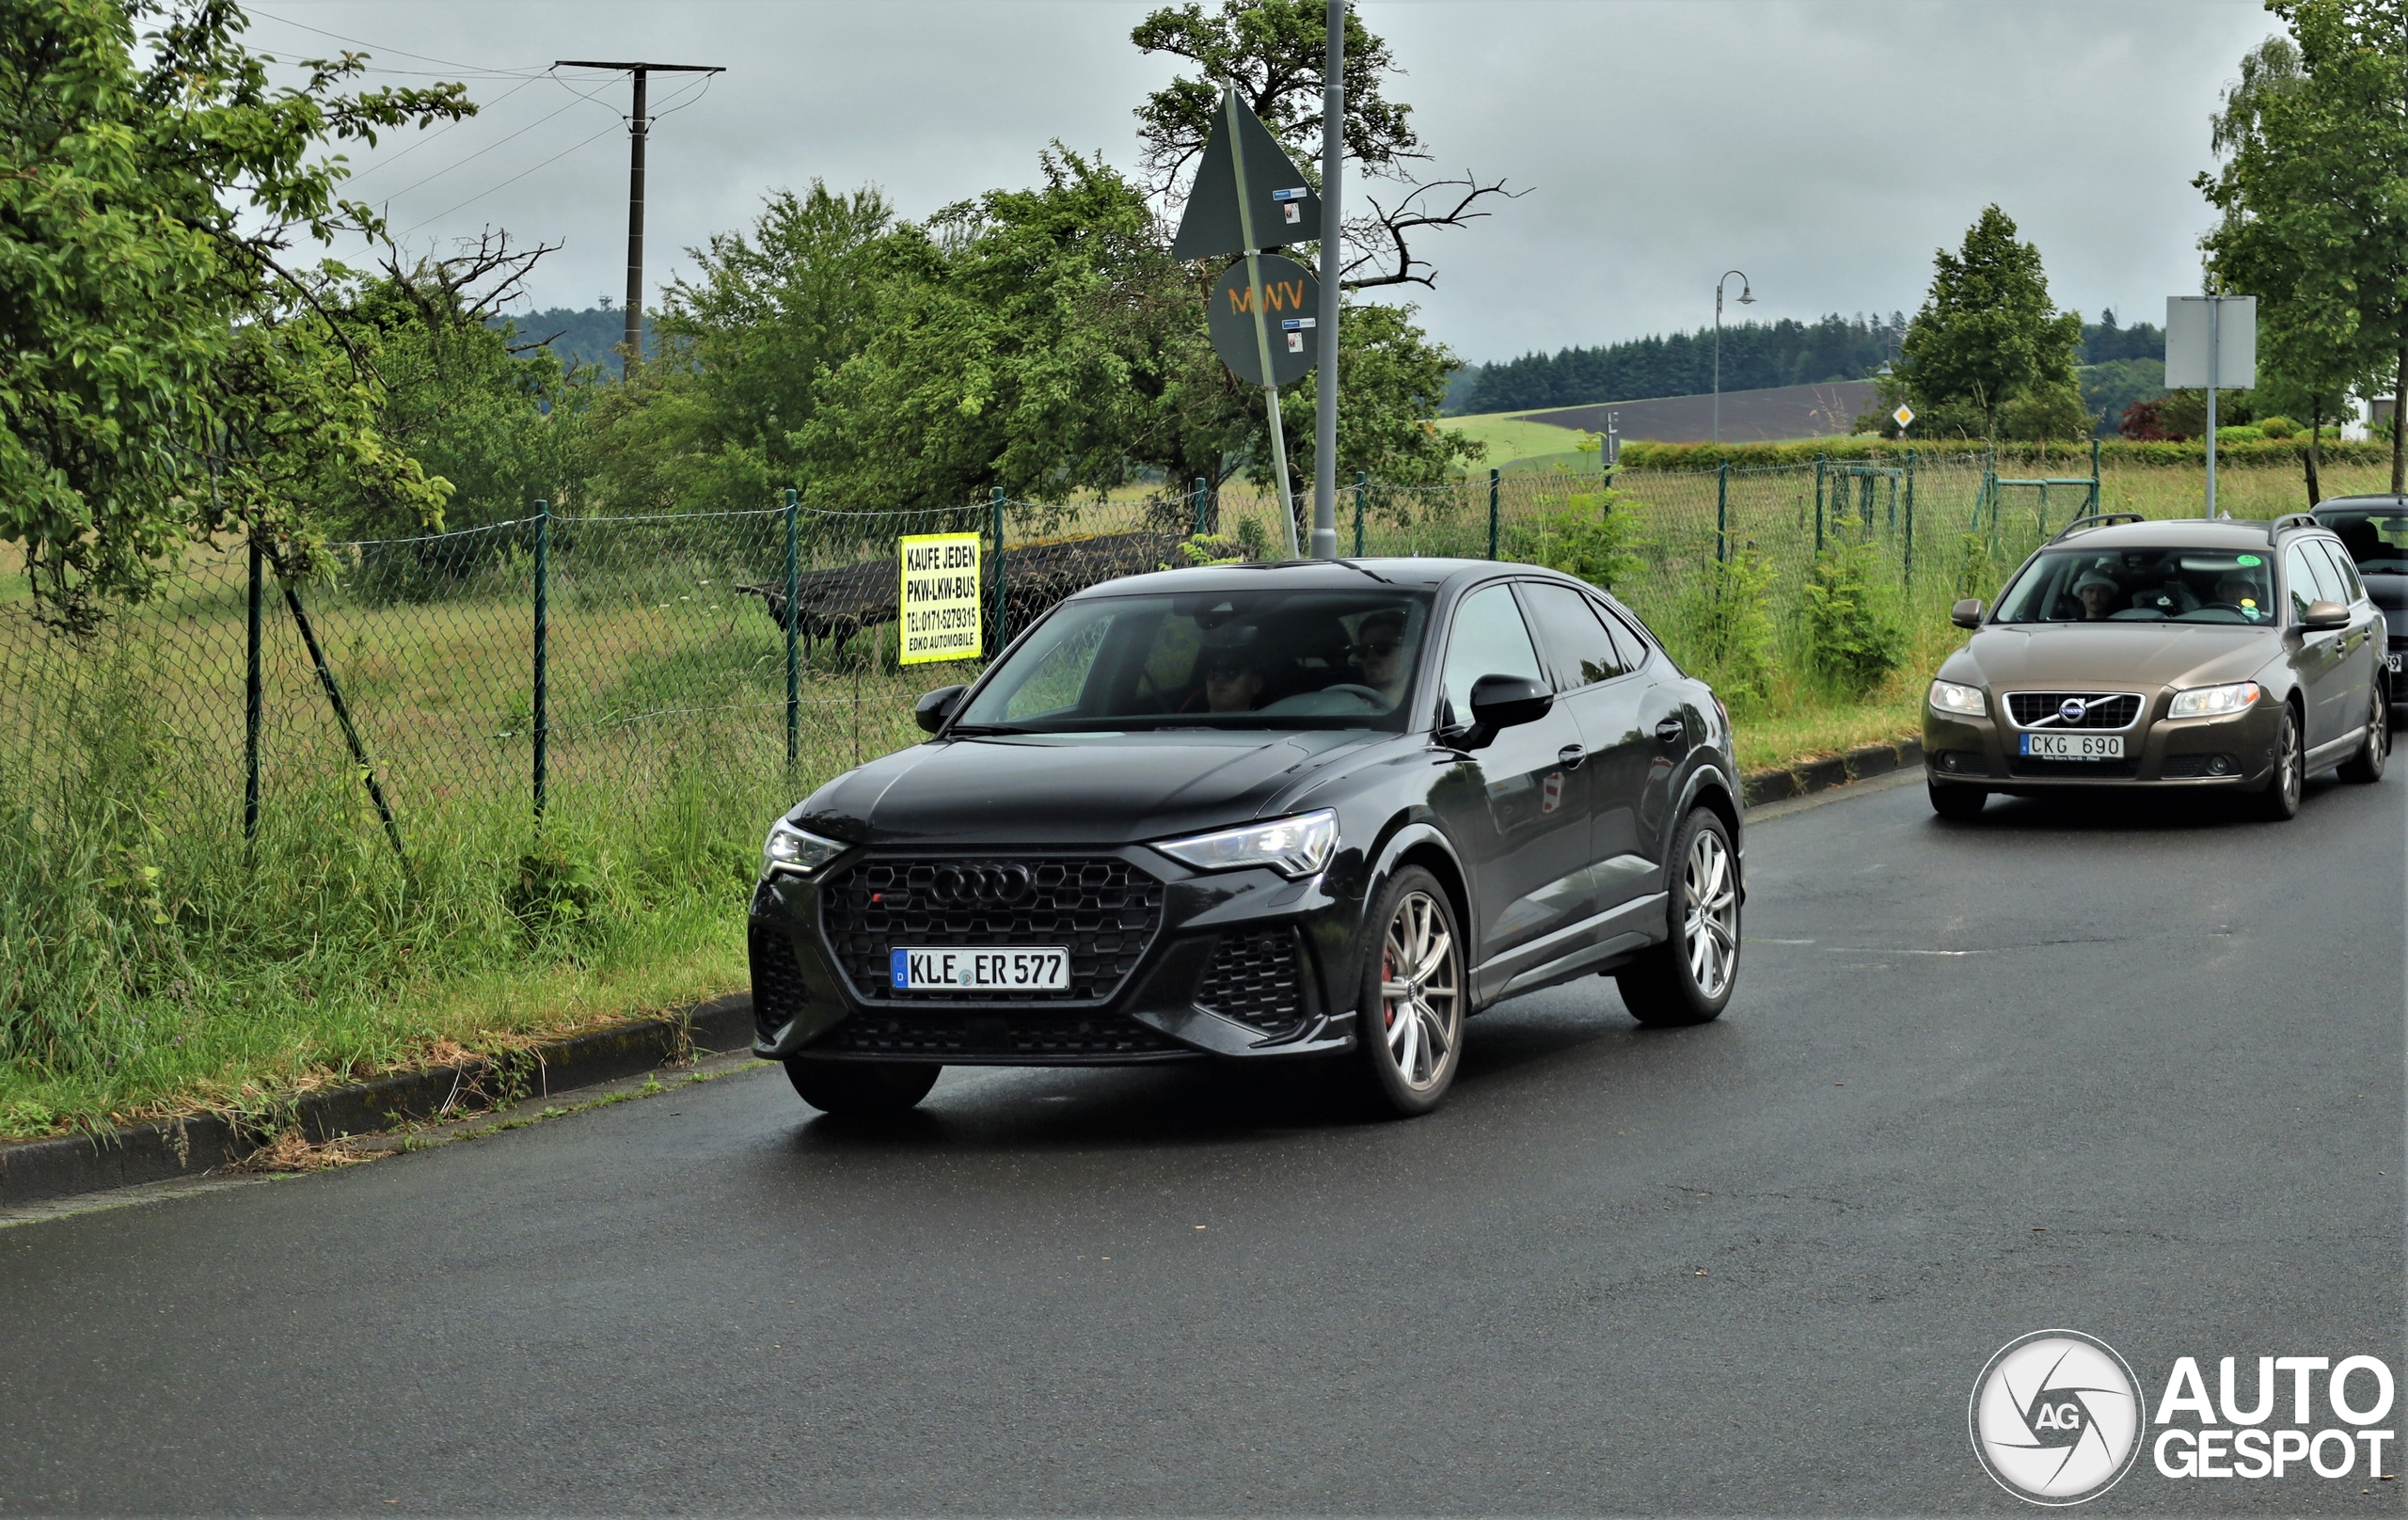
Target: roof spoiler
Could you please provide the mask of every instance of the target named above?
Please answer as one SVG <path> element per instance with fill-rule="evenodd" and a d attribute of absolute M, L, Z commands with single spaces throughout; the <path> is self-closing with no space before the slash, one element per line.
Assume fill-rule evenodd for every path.
<path fill-rule="evenodd" d="M 2316 528 L 2323 526 L 2309 513 L 2292 513 L 2276 517 L 2268 525 L 2267 539 L 2270 547 L 2276 543 L 2280 532 L 2289 527 Z"/>
<path fill-rule="evenodd" d="M 2078 518 L 2067 524 L 2050 543 L 2061 542 L 2078 531 L 2121 523 L 2147 521 L 2144 514 L 2133 513 L 2109 513 L 2087 515 Z"/>

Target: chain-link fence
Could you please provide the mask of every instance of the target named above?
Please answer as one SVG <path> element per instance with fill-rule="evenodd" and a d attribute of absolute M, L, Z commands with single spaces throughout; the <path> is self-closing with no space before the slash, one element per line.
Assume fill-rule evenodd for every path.
<path fill-rule="evenodd" d="M 295 586 L 242 546 L 195 553 L 157 595 L 82 641 L 46 631 L 23 598 L 0 607 L 0 761 L 32 774 L 69 774 L 81 725 L 101 712 L 138 713 L 179 799 L 213 827 L 253 829 L 264 811 L 341 804 L 402 849 L 418 820 L 454 810 L 637 809 L 694 766 L 758 778 L 764 796 L 797 796 L 838 769 L 915 739 L 910 702 L 921 689 L 975 674 L 975 665 L 897 666 L 898 537 L 972 531 L 983 538 L 987 652 L 1071 592 L 1122 576 L 1219 559 L 1281 557 L 1288 540 L 1274 496 L 1200 487 L 1080 505 L 994 499 L 946 511 L 816 513 L 784 502 L 737 514 L 597 518 L 552 514 L 447 534 L 334 545 L 332 578 Z M 1855 464 L 1689 472 L 1540 472 L 1409 487 L 1361 480 L 1340 491 L 1340 551 L 1580 563 L 1584 545 L 1610 516 L 1614 555 L 1599 575 L 1686 658 L 1713 668 L 1717 600 L 1738 587 L 1789 637 L 1818 550 L 1861 545 L 1910 618 L 1939 618 L 1956 594 L 1989 594 L 1997 573 L 2095 499 L 2086 480 L 2036 487 L 2000 481 L 1982 456 L 1951 454 L 1878 467 Z"/>

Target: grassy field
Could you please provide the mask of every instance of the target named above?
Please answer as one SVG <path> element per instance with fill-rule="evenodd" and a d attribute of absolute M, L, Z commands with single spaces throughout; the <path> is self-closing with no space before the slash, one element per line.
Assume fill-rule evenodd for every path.
<path fill-rule="evenodd" d="M 784 637 L 760 602 L 732 585 L 769 578 L 778 548 L 760 515 L 564 534 L 552 545 L 548 810 L 531 816 L 531 565 L 520 543 L 447 541 L 428 580 L 379 584 L 361 566 L 304 596 L 404 847 L 397 859 L 287 610 L 267 604 L 261 831 L 243 838 L 244 566 L 230 556 L 197 555 L 172 594 L 81 648 L 32 634 L 22 596 L 0 605 L 0 1139 L 208 1109 L 261 1116 L 312 1086 L 524 1041 L 743 985 L 742 904 L 761 833 L 773 815 L 854 762 L 916 741 L 911 699 L 967 670 L 892 667 L 884 632 L 816 648 L 800 680 L 800 749 L 791 775 L 785 762 Z M 1745 768 L 1782 766 L 1915 733 L 1927 673 L 1960 638 L 1944 614 L 1956 594 L 1982 594 L 2078 502 L 2015 490 L 1976 524 L 1977 463 L 1925 461 L 1910 513 L 1895 476 L 1828 476 L 1819 508 L 1812 467 L 1734 472 L 1719 503 L 1712 474 L 1624 471 L 1612 589 L 1732 700 Z M 1805 591 L 1817 545 L 1847 543 L 1861 562 L 1867 596 L 1898 639 L 1899 663 L 1858 695 L 1818 672 Z M 1374 492 L 1365 516 L 1367 553 L 1487 554 L 1486 483 L 1453 487 Z M 1497 533 L 1500 558 L 1560 561 L 1597 519 L 1593 478 L 1545 469 L 1508 476 Z M 2198 480 L 2190 471 L 2127 467 L 2107 474 L 2103 506 L 2163 516 L 2198 509 Z M 2222 494 L 2236 515 L 2262 515 L 2305 505 L 2293 472 L 2228 470 Z M 1217 528 L 1227 540 L 1278 543 L 1275 505 L 1225 490 Z M 861 557 L 889 530 L 873 526 L 812 562 Z M 2372 467 L 2327 472 L 2331 493 L 2381 485 Z"/>
<path fill-rule="evenodd" d="M 1580 435 L 1574 430 L 1518 420 L 1517 413 L 1470 414 L 1440 420 L 1441 429 L 1460 432 L 1486 446 L 1486 455 L 1473 467 L 1476 473 L 1525 460 L 1563 458 L 1567 465 L 1578 457 L 1576 446 Z"/>

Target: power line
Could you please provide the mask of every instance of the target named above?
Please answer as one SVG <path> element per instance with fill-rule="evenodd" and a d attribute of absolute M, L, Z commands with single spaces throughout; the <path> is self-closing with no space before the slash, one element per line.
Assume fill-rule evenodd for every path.
<path fill-rule="evenodd" d="M 536 129 L 559 116 L 576 108 L 578 104 L 586 103 L 591 97 L 582 97 L 567 103 L 467 156 L 400 190 L 392 192 L 381 198 L 388 199 L 396 198 L 455 170 Z"/>
<path fill-rule="evenodd" d="M 401 236 L 405 236 L 518 181 L 618 129 L 614 123 L 523 171 L 404 230 Z"/>
<path fill-rule="evenodd" d="M 497 69 L 484 66 L 465 64 L 395 48 L 383 47 L 375 43 L 298 22 L 254 7 L 253 13 L 284 25 L 370 49 L 379 54 L 388 54 L 435 64 L 448 70 L 502 76 L 539 76 L 547 71 L 534 64 L 516 69 Z"/>
<path fill-rule="evenodd" d="M 359 179 L 374 174 L 444 136 L 451 132 L 475 119 L 464 117 L 456 119 L 407 147 L 359 170 L 351 178 L 354 184 Z M 542 79 L 543 75 L 531 76 L 492 101 L 483 103 L 481 109 L 495 106 Z"/>

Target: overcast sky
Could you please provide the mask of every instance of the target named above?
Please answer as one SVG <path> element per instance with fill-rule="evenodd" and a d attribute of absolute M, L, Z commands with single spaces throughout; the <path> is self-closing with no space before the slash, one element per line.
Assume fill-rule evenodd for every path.
<path fill-rule="evenodd" d="M 1753 279 L 1758 318 L 1915 309 L 1929 280 L 1931 256 L 1995 199 L 2040 246 L 2060 306 L 2162 322 L 2164 296 L 2198 290 L 2197 238 L 2209 216 L 2189 179 L 2210 164 L 2207 119 L 2244 51 L 2278 25 L 2255 1 L 1846 0 L 1363 0 L 1358 10 L 1406 71 L 1388 92 L 1409 103 L 1439 169 L 1502 177 L 1530 192 L 1472 229 L 1430 239 L 1438 287 L 1414 293 L 1432 333 L 1475 362 L 1705 325 L 1718 274 L 1735 266 Z M 357 196 L 388 202 L 392 226 L 420 246 L 497 224 L 522 239 L 562 243 L 533 281 L 537 305 L 583 307 L 624 291 L 627 85 L 602 75 L 531 76 L 561 56 L 725 65 L 706 88 L 674 76 L 654 76 L 646 270 L 653 289 L 711 233 L 745 225 L 768 191 L 822 178 L 837 188 L 875 182 L 910 216 L 996 186 L 1028 184 L 1049 138 L 1134 166 L 1133 106 L 1172 73 L 1171 60 L 1139 55 L 1127 37 L 1149 5 L 1006 0 L 258 0 L 252 42 L 285 58 L 349 47 L 374 53 L 382 83 L 462 76 L 486 110 L 437 136 L 408 135 L 361 154 Z"/>

